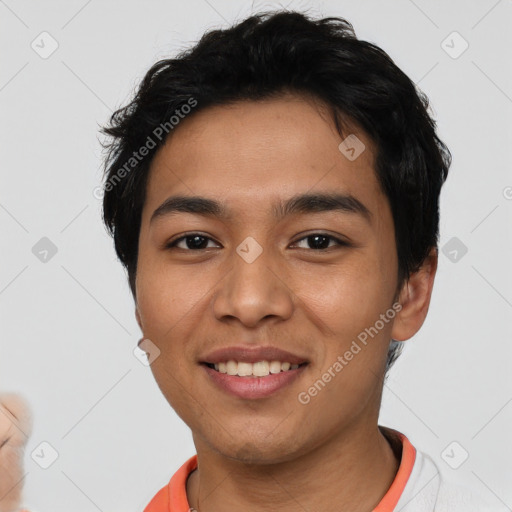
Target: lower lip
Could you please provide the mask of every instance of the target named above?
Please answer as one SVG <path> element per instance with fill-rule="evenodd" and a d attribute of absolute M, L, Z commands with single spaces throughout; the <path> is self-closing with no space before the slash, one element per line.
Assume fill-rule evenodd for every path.
<path fill-rule="evenodd" d="M 234 376 L 219 372 L 203 364 L 202 366 L 206 371 L 215 384 L 225 391 L 240 398 L 247 399 L 253 399 L 264 398 L 269 396 L 295 381 L 302 373 L 307 366 L 307 364 L 293 370 L 283 371 L 277 374 L 270 374 L 264 377 L 246 377 Z"/>

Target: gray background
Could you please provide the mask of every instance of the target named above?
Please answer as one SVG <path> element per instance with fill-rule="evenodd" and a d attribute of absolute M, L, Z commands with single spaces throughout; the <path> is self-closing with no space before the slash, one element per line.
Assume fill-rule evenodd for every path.
<path fill-rule="evenodd" d="M 102 180 L 98 126 L 105 123 L 112 110 L 125 103 L 150 64 L 194 43 L 206 29 L 227 25 L 257 10 L 281 6 L 276 2 L 212 0 L 166 1 L 46 1 L 0 0 L 0 105 L 1 109 L 0 270 L 0 391 L 17 391 L 31 402 L 36 424 L 26 451 L 25 505 L 37 511 L 140 511 L 194 450 L 189 430 L 176 416 L 159 391 L 149 370 L 132 354 L 140 335 L 124 274 L 100 219 L 100 202 L 92 193 Z M 441 256 L 429 315 L 421 331 L 409 342 L 386 384 L 380 423 L 403 431 L 418 449 L 428 452 L 450 477 L 479 490 L 490 502 L 512 507 L 512 448 L 510 438 L 512 415 L 511 343 L 512 293 L 512 178 L 510 153 L 512 101 L 512 0 L 452 1 L 335 1 L 282 3 L 290 8 L 309 9 L 310 14 L 346 16 L 360 38 L 379 44 L 430 98 L 441 136 L 455 157 L 441 200 Z M 52 456 L 46 441 L 59 453 L 56 461 L 45 470 L 30 455 L 39 449 Z M 33 253 L 45 249 L 45 236 L 58 248 L 43 261 Z M 58 42 L 57 51 L 43 59 L 31 46 L 33 40 L 39 52 L 51 50 L 52 39 Z M 462 461 L 465 449 L 470 457 L 456 469 L 451 468 Z"/>

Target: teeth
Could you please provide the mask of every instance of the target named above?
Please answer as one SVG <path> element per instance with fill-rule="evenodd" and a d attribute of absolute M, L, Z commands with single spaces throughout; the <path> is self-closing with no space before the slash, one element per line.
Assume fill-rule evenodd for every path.
<path fill-rule="evenodd" d="M 250 363 L 240 362 L 238 364 L 238 370 L 237 372 L 239 376 L 248 376 L 252 375 L 253 371 L 253 364 Z"/>
<path fill-rule="evenodd" d="M 238 369 L 238 363 L 232 360 L 231 360 L 226 363 L 226 371 L 228 375 L 237 375 Z"/>
<path fill-rule="evenodd" d="M 252 365 L 252 374 L 259 377 L 269 375 L 269 362 L 265 361 L 259 361 L 261 362 L 257 362 Z M 240 362 L 239 365 L 240 367 Z"/>
<path fill-rule="evenodd" d="M 230 360 L 226 362 L 220 362 L 213 365 L 216 371 L 230 375 L 263 377 L 272 374 L 276 374 L 285 371 L 297 369 L 300 366 L 297 364 L 291 364 L 288 362 L 281 362 L 276 360 L 270 361 L 260 361 L 255 363 L 237 362 L 233 360 Z"/>
<path fill-rule="evenodd" d="M 280 361 L 271 361 L 269 367 L 269 372 L 273 374 L 280 373 L 281 369 L 282 366 Z"/>

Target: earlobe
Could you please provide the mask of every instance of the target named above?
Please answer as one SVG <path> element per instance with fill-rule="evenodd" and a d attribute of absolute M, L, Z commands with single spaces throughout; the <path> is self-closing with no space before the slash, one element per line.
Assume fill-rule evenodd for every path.
<path fill-rule="evenodd" d="M 437 270 L 438 254 L 437 248 L 433 247 L 419 270 L 411 275 L 408 281 L 405 282 L 399 295 L 399 302 L 402 308 L 395 318 L 392 331 L 392 338 L 398 341 L 404 341 L 410 338 L 419 331 L 427 315 L 431 297 L 435 275 Z"/>

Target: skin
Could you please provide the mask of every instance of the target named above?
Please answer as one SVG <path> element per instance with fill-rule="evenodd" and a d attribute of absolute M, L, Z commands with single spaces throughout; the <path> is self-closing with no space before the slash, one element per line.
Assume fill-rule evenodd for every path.
<path fill-rule="evenodd" d="M 32 413 L 25 399 L 13 393 L 0 393 L 0 512 L 10 512 L 20 510 L 25 473 L 23 465 L 24 450 L 32 431 Z"/>
<path fill-rule="evenodd" d="M 337 148 L 342 140 L 323 104 L 311 98 L 287 95 L 272 99 L 205 108 L 182 120 L 152 161 L 141 223 L 136 289 L 136 317 L 144 335 L 161 351 L 150 367 L 165 398 L 192 431 L 199 465 L 186 482 L 189 505 L 201 512 L 287 511 L 306 510 L 370 512 L 380 502 L 396 475 L 399 462 L 377 425 L 389 339 L 407 340 L 419 330 L 427 314 L 437 265 L 437 251 L 433 249 L 421 268 L 399 289 L 394 227 L 389 204 L 378 184 L 374 171 L 375 148 L 367 135 L 353 124 L 350 129 L 367 147 L 357 159 L 351 162 Z M 214 386 L 199 361 L 201 355 L 218 348 L 237 345 L 274 345 L 306 358 L 310 363 L 296 381 L 265 399 L 245 400 L 230 395 Z M 336 192 L 352 194 L 371 211 L 371 223 L 356 213 L 335 211 L 298 214 L 276 221 L 271 212 L 272 203 L 304 192 Z M 397 298 L 403 309 L 305 406 L 296 398 L 326 372 L 359 335 L 391 307 Z M 176 194 L 202 196 L 220 201 L 233 213 L 229 219 L 212 218 L 186 212 L 150 219 L 155 209 L 170 196 Z M 248 264 L 235 250 L 250 235 L 264 250 L 254 262 Z M 196 231 L 208 238 L 200 250 L 183 239 L 177 247 L 165 249 L 165 243 Z M 338 245 L 334 239 L 327 239 L 328 249 L 321 251 L 305 237 L 320 233 L 343 240 L 350 245 Z"/>

